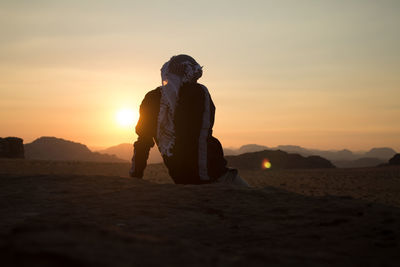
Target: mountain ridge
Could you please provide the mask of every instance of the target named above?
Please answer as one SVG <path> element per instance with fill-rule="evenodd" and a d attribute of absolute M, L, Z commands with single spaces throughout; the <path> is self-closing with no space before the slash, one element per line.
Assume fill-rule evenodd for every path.
<path fill-rule="evenodd" d="M 314 155 L 323 157 L 333 162 L 338 167 L 369 167 L 376 166 L 387 161 L 396 154 L 395 150 L 388 147 L 372 148 L 368 151 L 362 152 L 354 152 L 348 149 L 336 150 L 324 150 L 304 148 L 300 146 L 292 145 L 281 145 L 274 147 L 270 147 L 253 144 L 245 145 L 237 149 L 229 148 L 224 150 L 226 156 L 233 155 L 238 155 L 245 150 L 247 152 L 255 152 L 263 150 L 262 148 L 270 150 L 281 150 L 290 153 L 297 153 L 303 156 L 310 156 Z"/>
<path fill-rule="evenodd" d="M 86 145 L 56 137 L 43 136 L 30 143 L 24 144 L 25 154 L 25 159 L 47 160 L 66 161 L 70 160 L 75 161 L 83 161 L 106 162 L 125 162 L 125 160 L 119 158 L 114 155 L 103 154 L 96 152 L 92 152 Z"/>
<path fill-rule="evenodd" d="M 242 169 L 256 170 L 263 169 L 308 169 L 335 168 L 335 166 L 328 160 L 319 156 L 309 156 L 305 157 L 299 154 L 295 153 L 290 153 L 280 150 L 264 150 L 262 151 L 254 152 L 250 152 L 238 155 L 230 156 L 225 156 L 228 162 L 228 165 L 235 168 Z"/>
<path fill-rule="evenodd" d="M 28 144 L 24 144 L 26 157 L 28 159 L 67 160 L 90 161 L 96 161 L 125 162 L 131 160 L 133 153 L 133 144 L 129 143 L 123 143 L 100 150 L 90 150 L 86 145 L 56 137 L 43 136 Z M 328 150 L 310 149 L 295 145 L 281 145 L 274 147 L 270 147 L 257 144 L 247 144 L 237 148 L 224 148 L 224 152 L 225 156 L 230 156 L 267 150 L 280 150 L 289 153 L 296 153 L 304 157 L 315 156 L 319 156 L 328 160 L 336 166 L 341 168 L 362 167 L 372 167 L 386 162 L 397 153 L 396 151 L 389 147 L 372 148 L 364 152 L 354 152 L 348 149 L 336 150 Z M 150 149 L 148 164 L 164 162 L 156 146 Z M 39 145 L 43 147 L 39 150 L 34 147 Z"/>

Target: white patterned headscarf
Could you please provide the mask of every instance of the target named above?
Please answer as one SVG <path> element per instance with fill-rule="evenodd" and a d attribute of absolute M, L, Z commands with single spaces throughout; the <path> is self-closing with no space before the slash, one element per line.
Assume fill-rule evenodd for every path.
<path fill-rule="evenodd" d="M 161 71 L 162 84 L 161 91 L 160 110 L 159 110 L 157 130 L 157 145 L 162 156 L 172 156 L 172 149 L 175 143 L 175 133 L 174 116 L 179 94 L 179 90 L 184 83 L 195 83 L 202 75 L 202 67 L 191 57 L 187 55 L 177 55 L 179 56 L 174 56 L 162 66 Z"/>

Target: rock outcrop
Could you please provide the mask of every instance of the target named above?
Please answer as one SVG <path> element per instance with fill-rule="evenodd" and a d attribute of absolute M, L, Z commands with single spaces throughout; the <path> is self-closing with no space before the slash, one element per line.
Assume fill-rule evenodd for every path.
<path fill-rule="evenodd" d="M 24 158 L 24 152 L 23 139 L 16 137 L 7 137 L 5 138 L 0 138 L 0 158 Z"/>
<path fill-rule="evenodd" d="M 395 155 L 389 160 L 389 165 L 400 165 L 400 153 Z"/>

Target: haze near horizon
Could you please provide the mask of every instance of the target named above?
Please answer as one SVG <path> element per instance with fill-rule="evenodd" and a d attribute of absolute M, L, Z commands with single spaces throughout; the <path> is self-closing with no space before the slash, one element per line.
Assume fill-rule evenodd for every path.
<path fill-rule="evenodd" d="M 207 86 L 217 108 L 214 134 L 225 147 L 238 147 L 244 144 L 255 143 L 271 147 L 279 145 L 291 144 L 309 148 L 366 150 L 375 147 L 391 147 L 400 152 L 400 55 L 399 51 L 400 1 L 247 1 L 145 1 L 3 1 L 0 5 L 0 136 L 20 136 L 28 143 L 41 136 L 54 136 L 93 146 L 105 147 L 127 142 L 132 143 L 136 138 L 133 129 L 140 103 L 146 92 L 161 85 L 160 68 L 172 55 L 184 53 L 193 56 L 204 68 L 204 75 L 199 81 Z"/>

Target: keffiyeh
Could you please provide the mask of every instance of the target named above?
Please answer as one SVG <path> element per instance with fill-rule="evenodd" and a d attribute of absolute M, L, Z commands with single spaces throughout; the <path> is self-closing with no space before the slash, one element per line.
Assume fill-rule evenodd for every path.
<path fill-rule="evenodd" d="M 157 145 L 162 156 L 172 156 L 172 149 L 175 143 L 175 135 L 174 116 L 179 94 L 179 90 L 184 83 L 196 82 L 202 75 L 202 68 L 192 57 L 185 55 L 179 55 L 173 57 L 161 67 L 161 73 L 162 83 L 161 92 L 160 109 L 158 117 L 157 134 Z"/>

